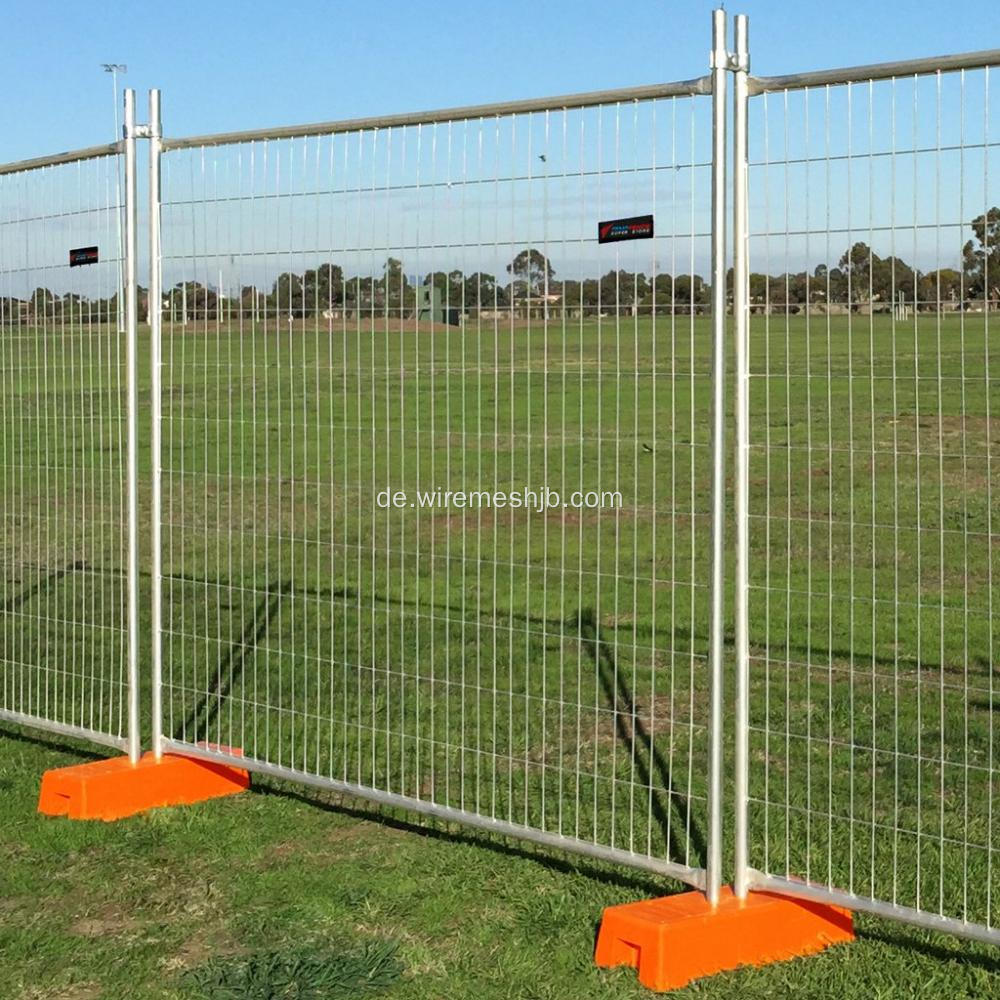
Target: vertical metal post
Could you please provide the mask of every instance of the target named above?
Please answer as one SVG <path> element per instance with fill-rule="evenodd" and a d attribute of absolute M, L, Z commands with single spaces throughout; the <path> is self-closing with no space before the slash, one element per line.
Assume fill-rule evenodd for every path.
<path fill-rule="evenodd" d="M 161 381 L 162 273 L 161 267 L 160 198 L 161 137 L 160 90 L 151 88 L 149 95 L 149 230 L 150 239 L 149 306 L 151 369 L 151 437 L 152 511 L 152 592 L 151 597 L 152 641 L 152 747 L 155 758 L 159 760 L 162 754 L 162 572 L 161 529 L 162 494 L 161 485 L 161 414 L 162 410 Z"/>
<path fill-rule="evenodd" d="M 708 790 L 709 838 L 706 872 L 706 896 L 713 906 L 718 902 L 721 884 L 722 790 L 722 734 L 725 488 L 726 248 L 726 94 L 728 65 L 726 13 L 717 9 L 713 13 L 712 81 L 713 127 L 711 248 L 713 357 L 712 364 L 713 405 L 712 410 L 712 499 L 711 554 L 710 679 L 711 690 L 709 786 Z"/>
<path fill-rule="evenodd" d="M 735 390 L 736 471 L 735 478 L 736 565 L 735 570 L 735 639 L 736 671 L 734 788 L 735 800 L 735 857 L 734 892 L 738 898 L 745 898 L 748 890 L 748 715 L 749 693 L 748 606 L 748 477 L 749 443 L 749 297 L 748 178 L 748 79 L 749 72 L 748 21 L 746 15 L 736 15 L 734 25 L 734 43 L 735 57 L 733 137 L 733 299 L 736 373 Z"/>
<path fill-rule="evenodd" d="M 122 256 L 118 268 L 117 312 L 118 334 L 125 333 L 125 306 L 124 301 L 125 271 L 125 263 L 123 249 L 123 224 L 121 209 L 117 212 L 119 252 Z M 118 112 L 118 96 L 117 73 L 128 69 L 122 64 L 103 64 L 104 70 L 112 75 L 113 86 L 114 136 L 115 141 L 119 141 L 120 135 Z M 118 206 L 122 204 L 121 196 L 122 190 L 121 161 L 119 160 L 116 170 L 116 197 Z"/>
<path fill-rule="evenodd" d="M 127 653 L 128 675 L 128 753 L 132 763 L 138 763 L 141 747 L 139 723 L 138 642 L 138 486 L 137 431 L 138 402 L 137 389 L 137 280 L 136 241 L 137 219 L 135 91 L 127 88 L 124 93 L 125 187 L 125 295 L 127 423 L 127 607 L 128 641 Z"/>

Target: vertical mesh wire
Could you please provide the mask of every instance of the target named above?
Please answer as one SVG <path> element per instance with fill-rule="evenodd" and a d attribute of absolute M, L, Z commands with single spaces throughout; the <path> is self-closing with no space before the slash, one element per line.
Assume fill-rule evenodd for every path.
<path fill-rule="evenodd" d="M 2 385 L 0 506 L 3 512 L 3 594 L 0 605 L 0 718 L 72 733 L 122 747 L 126 715 L 124 567 L 124 339 L 119 324 L 121 277 L 120 237 L 122 194 L 119 156 L 107 156 L 0 174 L 0 370 Z M 71 268 L 69 250 L 97 245 L 99 262 Z"/>
<path fill-rule="evenodd" d="M 763 872 L 993 929 L 999 884 L 994 862 L 996 765 L 994 713 L 997 578 L 994 573 L 998 383 L 992 369 L 1000 294 L 1000 132 L 996 70 L 980 69 L 764 93 L 750 101 L 750 452 L 749 456 L 750 862 Z"/>
<path fill-rule="evenodd" d="M 694 96 L 179 149 L 163 155 L 163 662 L 166 746 L 238 747 L 248 760 L 298 776 L 559 836 L 580 849 L 600 844 L 641 865 L 671 864 L 690 874 L 703 868 L 706 833 L 710 321 L 709 312 L 710 101 Z M 559 493 L 559 507 L 542 511 L 454 501 L 449 508 L 421 506 L 420 492 Z M 656 239 L 598 247 L 597 221 L 655 212 Z M 620 492 L 621 504 L 600 510 L 569 506 L 574 491 Z"/>

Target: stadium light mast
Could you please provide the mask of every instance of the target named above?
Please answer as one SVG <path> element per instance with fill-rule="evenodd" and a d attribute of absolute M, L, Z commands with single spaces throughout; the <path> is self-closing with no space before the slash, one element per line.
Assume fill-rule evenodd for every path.
<path fill-rule="evenodd" d="M 121 139 L 119 132 L 118 104 L 118 88 L 117 79 L 118 73 L 127 73 L 127 65 L 114 63 L 102 63 L 101 65 L 104 70 L 112 75 L 113 85 L 114 129 L 114 133 L 115 141 Z"/>
<path fill-rule="evenodd" d="M 122 140 L 119 127 L 118 106 L 118 88 L 117 79 L 118 73 L 127 73 L 127 64 L 101 63 L 103 70 L 112 75 L 113 87 L 114 135 L 115 142 Z M 124 253 L 119 253 L 122 260 L 119 270 L 119 276 L 117 298 L 118 329 L 119 333 L 124 332 L 124 282 L 123 278 L 124 258 Z M 116 194 L 119 207 L 118 220 L 118 228 L 119 248 L 123 247 L 122 216 L 123 209 L 121 191 L 122 184 L 120 164 L 116 176 Z"/>

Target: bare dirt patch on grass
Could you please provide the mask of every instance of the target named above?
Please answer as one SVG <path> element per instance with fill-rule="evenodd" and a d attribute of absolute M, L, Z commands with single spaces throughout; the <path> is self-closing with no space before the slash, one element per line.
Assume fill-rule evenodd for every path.
<path fill-rule="evenodd" d="M 87 938 L 119 937 L 136 931 L 140 925 L 132 915 L 122 911 L 113 904 L 107 903 L 79 917 L 68 927 L 71 934 Z"/>
<path fill-rule="evenodd" d="M 51 989 L 39 988 L 34 988 L 25 993 L 21 994 L 19 1000 L 98 1000 L 102 995 L 102 989 L 98 984 L 91 982 L 85 982 L 63 987 L 56 987 Z"/>

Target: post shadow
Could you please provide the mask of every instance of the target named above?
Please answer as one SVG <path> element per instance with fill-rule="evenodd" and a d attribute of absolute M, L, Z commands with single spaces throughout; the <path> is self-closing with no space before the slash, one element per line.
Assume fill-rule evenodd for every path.
<path fill-rule="evenodd" d="M 8 599 L 2 606 L 2 610 L 8 612 L 16 610 L 38 595 L 43 593 L 73 572 L 88 568 L 83 561 L 77 561 L 50 572 Z"/>
<path fill-rule="evenodd" d="M 668 840 L 671 858 L 685 857 L 685 853 L 677 835 L 677 824 L 671 822 L 669 813 L 672 808 L 676 808 L 678 818 L 702 867 L 707 864 L 707 846 L 704 835 L 693 819 L 690 800 L 675 788 L 669 763 L 638 716 L 633 695 L 623 674 L 617 668 L 612 645 L 603 638 L 593 609 L 583 607 L 569 624 L 576 626 L 578 635 L 595 666 L 607 705 L 613 713 L 618 738 L 626 747 L 643 783 L 651 788 L 654 769 L 659 779 L 663 793 L 654 791 L 651 796 L 651 810 Z"/>
<path fill-rule="evenodd" d="M 290 590 L 287 584 L 265 587 L 265 594 L 255 607 L 251 616 L 247 619 L 241 636 L 222 652 L 216 667 L 215 680 L 212 686 L 202 694 L 190 711 L 174 731 L 173 739 L 197 742 L 199 732 L 207 738 L 209 728 L 221 710 L 223 699 L 230 694 L 235 680 L 241 677 L 279 613 L 282 602 Z"/>

